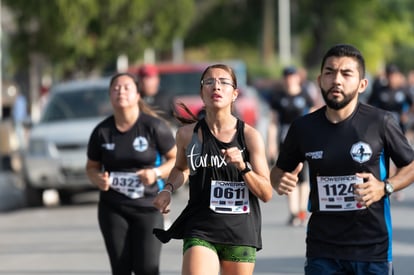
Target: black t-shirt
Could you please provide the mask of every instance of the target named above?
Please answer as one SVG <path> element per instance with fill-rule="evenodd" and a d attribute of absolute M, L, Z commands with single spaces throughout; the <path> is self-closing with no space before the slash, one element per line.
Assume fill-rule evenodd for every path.
<path fill-rule="evenodd" d="M 403 87 L 396 89 L 392 89 L 388 86 L 383 86 L 373 90 L 369 99 L 367 103 L 374 106 L 391 112 L 400 123 L 400 125 L 405 132 L 405 124 L 401 121 L 401 115 L 408 112 L 413 104 L 411 96 L 407 87 Z"/>
<path fill-rule="evenodd" d="M 174 101 L 172 96 L 167 93 L 169 92 L 162 90 L 161 89 L 158 93 L 153 96 L 144 96 L 143 98 L 145 102 L 149 105 L 162 116 L 162 117 L 170 122 L 172 122 L 176 123 L 174 116 Z"/>
<path fill-rule="evenodd" d="M 282 148 L 276 165 L 286 171 L 292 171 L 299 162 L 307 161 L 309 165 L 309 176 L 311 188 L 310 195 L 310 209 L 312 213 L 308 226 L 307 237 L 307 257 L 323 257 L 348 260 L 363 261 L 391 261 L 391 237 L 392 233 L 391 226 L 389 197 L 385 197 L 368 208 L 350 210 L 345 208 L 351 203 L 354 197 L 351 190 L 341 188 L 344 184 L 337 182 L 332 185 L 323 185 L 321 178 L 337 181 L 359 172 L 369 172 L 382 181 L 388 177 L 390 157 L 397 167 L 405 166 L 414 160 L 414 152 L 404 136 L 397 122 L 390 113 L 365 104 L 359 104 L 351 116 L 344 121 L 334 124 L 327 120 L 324 107 L 315 112 L 300 118 L 292 124 Z M 321 209 L 323 205 L 330 207 L 341 207 L 336 211 Z M 329 204 L 341 197 L 346 202 L 335 204 Z M 329 196 L 320 196 L 320 192 L 326 192 Z"/>
<path fill-rule="evenodd" d="M 276 91 L 272 97 L 270 104 L 271 108 L 276 112 L 278 117 L 279 135 L 278 139 L 280 144 L 282 143 L 286 135 L 288 129 L 291 123 L 297 118 L 309 113 L 310 109 L 313 105 L 313 102 L 306 90 L 302 89 L 300 93 L 296 95 L 291 95 L 283 90 Z"/>
<path fill-rule="evenodd" d="M 121 132 L 116 128 L 113 116 L 108 117 L 96 126 L 91 135 L 89 141 L 87 155 L 89 159 L 100 162 L 103 165 L 102 170 L 110 172 L 136 172 L 140 169 L 155 167 L 165 153 L 167 153 L 175 144 L 175 140 L 170 129 L 164 121 L 160 119 L 141 112 L 138 119 L 133 127 L 129 130 L 125 132 Z M 145 207 L 153 207 L 152 201 L 159 190 L 157 183 L 150 186 L 145 186 L 144 197 L 137 199 L 132 199 L 111 189 L 106 192 L 101 191 L 101 199 L 112 202 L 132 204 Z"/>
<path fill-rule="evenodd" d="M 281 124 L 291 124 L 295 119 L 308 113 L 310 109 L 313 105 L 313 102 L 307 91 L 302 89 L 300 93 L 296 95 L 291 95 L 282 90 L 276 91 L 271 100 L 270 104 L 271 108 L 277 112 L 279 116 L 279 120 Z"/>

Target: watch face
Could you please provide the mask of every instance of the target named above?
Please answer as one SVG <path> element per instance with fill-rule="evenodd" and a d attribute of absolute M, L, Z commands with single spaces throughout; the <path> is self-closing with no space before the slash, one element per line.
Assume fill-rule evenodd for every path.
<path fill-rule="evenodd" d="M 388 194 L 389 192 L 389 194 L 393 192 L 393 188 L 394 189 L 392 185 L 388 183 L 387 182 L 385 187 Z"/>

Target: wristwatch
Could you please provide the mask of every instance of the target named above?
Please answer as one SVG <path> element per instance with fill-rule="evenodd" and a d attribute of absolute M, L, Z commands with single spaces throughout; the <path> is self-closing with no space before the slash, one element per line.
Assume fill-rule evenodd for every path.
<path fill-rule="evenodd" d="M 245 162 L 245 169 L 244 169 L 240 172 L 243 177 L 246 173 L 247 173 L 253 170 L 252 169 L 252 168 L 250 163 L 246 161 Z"/>
<path fill-rule="evenodd" d="M 161 171 L 157 168 L 153 168 L 153 170 L 156 176 L 156 180 L 160 180 L 162 177 Z"/>
<path fill-rule="evenodd" d="M 384 190 L 386 195 L 390 195 L 394 192 L 394 188 L 392 184 L 387 180 L 384 181 L 385 186 L 384 184 Z"/>

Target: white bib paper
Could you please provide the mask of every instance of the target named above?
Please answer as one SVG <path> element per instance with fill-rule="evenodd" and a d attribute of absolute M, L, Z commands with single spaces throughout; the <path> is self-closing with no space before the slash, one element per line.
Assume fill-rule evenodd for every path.
<path fill-rule="evenodd" d="M 361 210 L 367 208 L 356 201 L 356 195 L 354 194 L 355 184 L 363 182 L 363 179 L 354 175 L 349 175 L 347 176 L 321 176 L 317 177 L 317 181 L 319 202 L 319 207 L 320 211 L 346 211 Z"/>
<path fill-rule="evenodd" d="M 222 181 L 213 180 L 211 183 L 210 204 L 210 208 L 215 212 L 219 213 L 234 214 L 244 214 L 250 212 L 249 203 L 249 191 L 244 181 L 240 182 Z"/>
<path fill-rule="evenodd" d="M 115 190 L 133 199 L 140 198 L 144 196 L 144 185 L 140 180 L 136 173 L 122 172 L 111 172 L 109 180 L 110 180 L 110 187 Z"/>

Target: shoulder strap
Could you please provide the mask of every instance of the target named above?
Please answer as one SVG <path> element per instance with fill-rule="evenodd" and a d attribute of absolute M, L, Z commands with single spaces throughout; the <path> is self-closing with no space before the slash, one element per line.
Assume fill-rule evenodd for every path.
<path fill-rule="evenodd" d="M 238 135 L 237 138 L 239 143 L 242 147 L 241 150 L 243 150 L 243 159 L 246 161 L 250 161 L 249 152 L 246 145 L 244 132 L 245 126 L 245 122 L 239 119 L 238 118 L 237 125 L 237 131 Z"/>
<path fill-rule="evenodd" d="M 200 126 L 201 122 L 202 121 L 198 121 L 195 126 L 193 130 L 193 133 L 197 133 L 198 130 Z"/>

